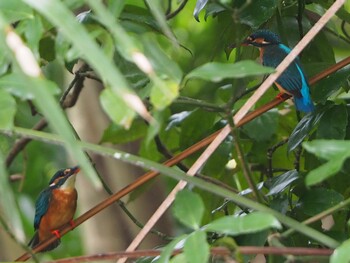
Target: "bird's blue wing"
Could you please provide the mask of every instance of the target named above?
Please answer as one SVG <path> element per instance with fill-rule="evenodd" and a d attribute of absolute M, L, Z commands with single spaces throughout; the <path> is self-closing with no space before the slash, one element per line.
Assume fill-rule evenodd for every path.
<path fill-rule="evenodd" d="M 40 193 L 35 205 L 36 209 L 34 221 L 34 226 L 35 230 L 39 228 L 40 223 L 41 219 L 46 213 L 48 209 L 51 197 L 52 191 L 50 188 L 46 188 L 48 189 L 45 189 Z"/>
<path fill-rule="evenodd" d="M 296 58 L 290 65 L 282 74 L 276 81 L 283 88 L 294 96 L 298 97 L 302 97 L 301 89 L 304 88 L 308 89 L 308 85 L 305 78 L 304 72 L 302 68 L 298 58 Z M 271 47 L 266 47 L 263 54 L 263 63 L 264 65 L 276 68 L 280 63 L 287 55 L 290 51 L 290 49 L 282 44 Z"/>

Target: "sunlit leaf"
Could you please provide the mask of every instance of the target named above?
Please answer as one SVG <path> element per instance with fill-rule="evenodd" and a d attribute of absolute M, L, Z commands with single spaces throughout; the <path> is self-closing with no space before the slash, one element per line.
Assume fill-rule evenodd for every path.
<path fill-rule="evenodd" d="M 127 129 L 129 129 L 132 123 L 133 117 L 134 119 L 135 114 L 131 109 L 126 106 L 125 102 L 115 95 L 116 94 L 109 89 L 104 89 L 102 93 L 100 95 L 100 99 L 102 107 L 113 122 L 122 126 Z"/>
<path fill-rule="evenodd" d="M 261 212 L 254 212 L 245 216 L 238 217 L 232 216 L 226 216 L 218 219 L 210 223 L 203 227 L 207 231 L 214 231 L 219 233 L 233 235 L 237 235 L 249 233 L 254 233 L 265 229 L 272 228 L 280 229 L 282 227 L 279 222 L 273 215 Z"/>
<path fill-rule="evenodd" d="M 16 102 L 14 98 L 4 90 L 0 89 L 0 128 L 2 129 L 11 130 L 14 124 L 14 118 L 16 111 Z"/>
<path fill-rule="evenodd" d="M 210 254 L 209 249 L 209 245 L 207 242 L 206 233 L 203 231 L 195 231 L 188 236 L 185 241 L 184 248 L 184 253 L 187 260 L 187 262 L 195 263 L 199 263 L 208 262 L 209 256 Z"/>
<path fill-rule="evenodd" d="M 345 241 L 337 248 L 336 248 L 330 258 L 330 263 L 346 263 L 350 262 L 350 252 L 349 254 L 350 246 L 350 239 L 349 239 Z"/>
<path fill-rule="evenodd" d="M 186 79 L 194 78 L 198 78 L 214 82 L 218 82 L 224 79 L 231 78 L 242 78 L 250 76 L 254 76 L 268 74 L 273 73 L 275 69 L 263 66 L 253 61 L 249 60 L 241 61 L 233 64 L 214 62 L 210 62 L 199 67 L 191 71 L 186 77 Z"/>
<path fill-rule="evenodd" d="M 177 193 L 176 198 L 174 203 L 173 212 L 177 219 L 185 225 L 194 229 L 199 229 L 204 211 L 204 205 L 199 195 L 188 190 L 184 190 Z"/>

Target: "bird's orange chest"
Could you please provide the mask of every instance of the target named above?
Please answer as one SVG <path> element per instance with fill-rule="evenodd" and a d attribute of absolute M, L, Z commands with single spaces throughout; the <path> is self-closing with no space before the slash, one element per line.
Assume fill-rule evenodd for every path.
<path fill-rule="evenodd" d="M 39 229 L 39 234 L 40 238 L 45 238 L 43 237 L 47 235 L 51 235 L 51 231 L 58 229 L 64 225 L 72 220 L 76 209 L 77 201 L 77 191 L 74 189 L 66 190 L 54 189 L 51 196 L 50 201 L 49 207 L 46 214 L 41 218 Z"/>

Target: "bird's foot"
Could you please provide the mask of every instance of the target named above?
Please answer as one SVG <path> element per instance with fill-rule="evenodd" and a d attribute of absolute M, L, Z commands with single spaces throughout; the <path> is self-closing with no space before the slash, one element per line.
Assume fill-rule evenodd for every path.
<path fill-rule="evenodd" d="M 59 230 L 54 230 L 50 232 L 57 237 L 59 240 L 61 237 Z"/>
<path fill-rule="evenodd" d="M 282 101 L 285 99 L 283 99 L 284 93 L 280 93 L 275 97 L 278 99 Z"/>
<path fill-rule="evenodd" d="M 69 221 L 70 227 L 71 225 L 72 231 L 76 226 L 76 225 L 73 219 Z"/>

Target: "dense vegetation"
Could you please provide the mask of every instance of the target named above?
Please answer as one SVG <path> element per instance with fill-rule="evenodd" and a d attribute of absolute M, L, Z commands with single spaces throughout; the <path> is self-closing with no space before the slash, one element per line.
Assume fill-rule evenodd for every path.
<path fill-rule="evenodd" d="M 177 195 L 170 214 L 176 220 L 156 234 L 161 237 L 149 249 L 159 246 L 166 247 L 157 262 L 167 262 L 174 248 L 183 248 L 183 253 L 172 258 L 170 262 L 229 262 L 230 257 L 240 262 L 251 260 L 256 255 L 245 255 L 244 246 L 255 246 L 260 255 L 258 247 L 287 248 L 285 255 L 265 255 L 272 262 L 309 261 L 311 256 L 293 255 L 292 247 L 308 249 L 314 260 L 328 262 L 332 248 L 338 251 L 331 256 L 331 262 L 348 262 L 350 257 L 346 252 L 349 248 L 350 137 L 348 95 L 349 86 L 350 6 L 348 1 L 302 51 L 300 58 L 311 85 L 311 94 L 316 106 L 315 112 L 309 114 L 297 113 L 291 99 L 282 102 L 274 99 L 279 92 L 271 87 L 253 107 L 254 117 L 235 124 L 231 119 L 247 101 L 273 69 L 260 66 L 258 49 L 239 45 L 247 36 L 259 28 L 267 28 L 279 34 L 284 44 L 294 47 L 332 5 L 334 1 L 218 0 L 177 1 L 153 0 L 63 0 L 2 0 L 0 4 L 0 164 L 0 212 L 2 227 L 16 242 L 17 247 L 24 244 L 33 233 L 32 226 L 35 198 L 58 168 L 79 164 L 94 189 L 104 188 L 116 201 L 128 193 L 128 205 L 153 193 L 159 203 L 179 180 L 185 179 L 191 185 Z M 160 171 L 161 191 L 156 187 L 155 173 L 138 186 L 119 196 L 117 189 L 125 186 L 110 181 L 104 173 L 108 170 L 104 159 L 119 160 L 147 170 Z M 60 249 L 37 257 L 48 259 L 92 254 L 84 245 L 79 224 L 100 214 L 99 210 L 77 221 L 78 228 L 64 237 Z M 191 168 L 205 148 L 214 138 L 213 133 L 230 126 L 229 133 L 201 168 Z M 109 121 L 107 126 L 100 126 L 101 136 L 95 141 L 82 139 L 90 132 L 96 136 L 93 126 L 107 116 Z M 80 101 L 93 110 L 87 115 L 81 112 L 75 118 L 66 113 Z M 5 253 L 6 243 L 0 245 L 0 260 L 14 260 L 16 256 Z M 208 248 L 221 246 L 232 252 L 220 256 Z M 113 245 L 115 237 L 103 236 L 118 252 L 126 248 Z M 124 176 L 121 171 L 109 170 L 116 180 Z M 82 94 L 95 91 L 88 101 L 81 98 Z M 170 169 L 161 163 L 175 157 Z M 154 214 L 141 206 L 137 210 L 148 215 Z M 116 149 L 116 145 L 130 148 L 130 152 Z M 151 262 L 151 258 L 139 257 L 139 262 Z M 189 168 L 194 177 L 188 178 L 185 174 Z M 103 109 L 103 113 L 94 108 L 96 103 Z M 274 107 L 262 107 L 271 101 Z M 89 240 L 97 237 L 84 235 Z M 107 205 L 105 197 L 100 202 Z"/>

